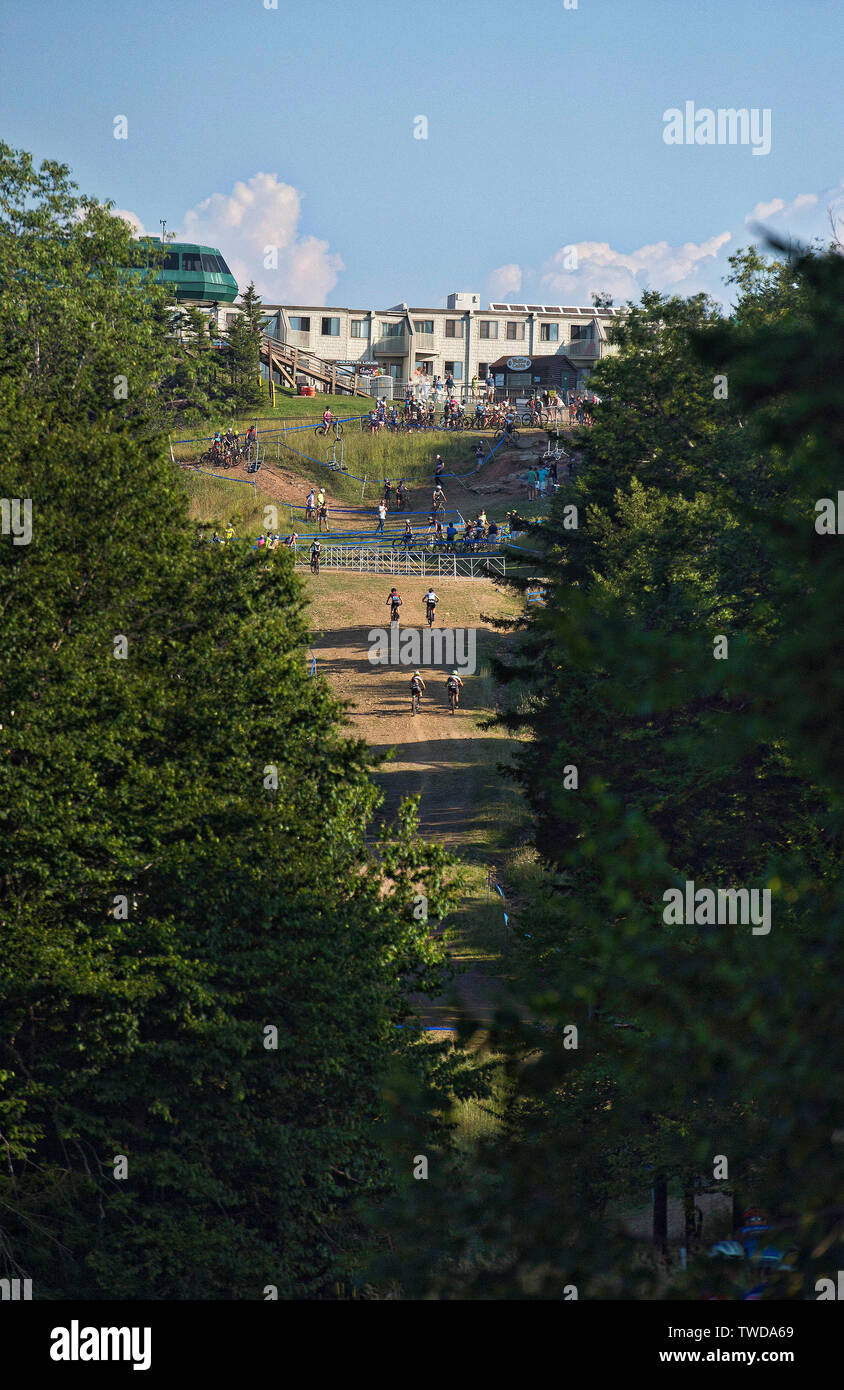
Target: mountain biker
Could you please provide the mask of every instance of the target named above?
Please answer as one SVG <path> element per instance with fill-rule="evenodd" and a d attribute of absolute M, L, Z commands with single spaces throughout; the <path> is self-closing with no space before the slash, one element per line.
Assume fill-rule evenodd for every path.
<path fill-rule="evenodd" d="M 403 544 L 409 548 L 413 543 L 414 535 L 409 519 L 405 523 L 405 530 L 402 539 Z"/>
<path fill-rule="evenodd" d="M 435 461 L 435 474 L 434 478 L 435 486 L 439 484 L 444 472 L 444 465 L 441 456 L 438 454 Z"/>
<path fill-rule="evenodd" d="M 416 714 L 416 701 L 421 694 L 425 689 L 425 684 L 421 676 L 419 671 L 415 671 L 412 676 L 410 683 L 412 703 L 412 712 Z"/>
<path fill-rule="evenodd" d="M 225 443 L 228 448 L 234 447 L 236 443 L 237 437 L 234 432 L 232 426 L 230 425 L 227 430 L 225 437 Z"/>
<path fill-rule="evenodd" d="M 310 549 L 310 566 L 313 573 L 318 573 L 321 550 L 321 546 L 319 540 L 315 537 Z"/>
<path fill-rule="evenodd" d="M 394 621 L 398 622 L 399 618 L 399 609 L 402 604 L 402 601 L 395 587 L 393 587 L 386 601 L 385 606 L 389 605 L 391 609 L 390 618 L 390 622 Z"/>
<path fill-rule="evenodd" d="M 515 414 L 511 407 L 507 412 L 505 418 L 505 432 L 508 436 L 512 435 L 515 422 Z"/>
<path fill-rule="evenodd" d="M 431 587 L 424 596 L 424 600 L 426 607 L 426 618 L 433 619 L 438 601 L 438 596 Z"/>
<path fill-rule="evenodd" d="M 464 684 L 455 669 L 447 679 L 446 683 L 448 692 L 454 692 L 454 702 L 456 708 L 459 704 L 459 693 Z"/>

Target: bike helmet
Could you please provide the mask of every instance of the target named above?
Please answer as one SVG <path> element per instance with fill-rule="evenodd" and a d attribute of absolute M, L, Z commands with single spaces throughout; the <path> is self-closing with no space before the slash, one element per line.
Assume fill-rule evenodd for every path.
<path fill-rule="evenodd" d="M 451 674 L 454 676 L 459 678 L 459 674 L 457 670 L 453 670 Z"/>
<path fill-rule="evenodd" d="M 414 678 L 420 676 L 421 673 L 418 670 L 413 673 Z"/>
<path fill-rule="evenodd" d="M 709 1257 L 721 1257 L 733 1259 L 745 1259 L 745 1251 L 739 1242 L 732 1240 L 726 1240 L 717 1243 L 709 1250 Z"/>

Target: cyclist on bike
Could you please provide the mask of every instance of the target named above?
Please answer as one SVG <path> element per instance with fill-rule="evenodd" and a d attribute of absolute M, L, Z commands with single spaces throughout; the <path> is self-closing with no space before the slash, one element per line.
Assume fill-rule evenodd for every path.
<path fill-rule="evenodd" d="M 446 496 L 441 486 L 438 483 L 432 494 L 432 504 L 435 512 L 447 501 Z"/>
<path fill-rule="evenodd" d="M 321 551 L 321 546 L 319 540 L 315 538 L 310 549 L 310 567 L 312 572 L 319 573 L 319 567 Z"/>
<path fill-rule="evenodd" d="M 505 419 L 505 434 L 511 437 L 515 423 L 515 414 L 511 407 L 507 412 Z"/>
<path fill-rule="evenodd" d="M 446 683 L 449 694 L 453 693 L 455 707 L 459 706 L 459 693 L 464 684 L 455 669 L 447 679 Z"/>
<path fill-rule="evenodd" d="M 390 615 L 390 622 L 399 621 L 399 609 L 402 604 L 402 601 L 395 587 L 393 587 L 386 601 L 385 606 L 389 605 L 391 610 Z"/>
<path fill-rule="evenodd" d="M 424 596 L 424 600 L 426 607 L 426 619 L 431 623 L 435 615 L 435 611 L 438 600 L 438 596 L 431 587 Z"/>
<path fill-rule="evenodd" d="M 415 715 L 420 694 L 425 691 L 425 684 L 419 671 L 415 671 L 412 676 L 410 683 L 412 706 L 412 713 Z"/>

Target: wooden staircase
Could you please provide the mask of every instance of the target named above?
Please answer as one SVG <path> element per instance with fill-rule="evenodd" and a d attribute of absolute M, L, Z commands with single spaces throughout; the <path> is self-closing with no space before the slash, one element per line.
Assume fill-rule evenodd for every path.
<path fill-rule="evenodd" d="M 260 359 L 268 368 L 270 382 L 295 391 L 303 377 L 309 385 L 318 383 L 332 394 L 369 395 L 368 383 L 363 386 L 359 375 L 353 370 L 322 359 L 308 352 L 262 334 L 260 342 Z"/>

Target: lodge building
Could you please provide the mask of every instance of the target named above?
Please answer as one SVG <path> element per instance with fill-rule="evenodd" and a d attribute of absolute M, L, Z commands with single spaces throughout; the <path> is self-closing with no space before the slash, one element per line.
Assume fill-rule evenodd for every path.
<path fill-rule="evenodd" d="M 375 368 L 393 378 L 394 391 L 425 376 L 453 377 L 458 393 L 466 393 L 474 382 L 502 376 L 513 386 L 554 385 L 563 389 L 583 389 L 596 362 L 613 349 L 607 340 L 610 327 L 624 309 L 492 302 L 482 310 L 478 293 L 458 292 L 448 295 L 446 309 L 414 308 L 402 302 L 385 311 L 306 305 L 263 305 L 266 333 L 282 342 L 363 374 Z"/>

